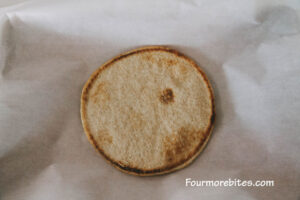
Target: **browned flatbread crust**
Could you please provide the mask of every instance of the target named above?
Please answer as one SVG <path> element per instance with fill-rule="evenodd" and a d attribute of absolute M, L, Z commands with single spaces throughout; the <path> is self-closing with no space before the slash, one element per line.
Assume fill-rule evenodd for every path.
<path fill-rule="evenodd" d="M 149 176 L 165 174 L 178 170 L 190 164 L 199 154 L 204 148 L 208 141 L 212 131 L 215 118 L 214 103 L 214 98 L 212 88 L 205 74 L 194 61 L 175 50 L 164 46 L 145 46 L 147 47 L 138 48 L 120 55 L 110 60 L 104 64 L 94 72 L 84 86 L 82 91 L 81 100 L 81 117 L 84 130 L 90 142 L 106 160 L 119 170 L 129 174 L 141 176 Z M 210 108 L 211 112 L 209 118 L 209 122 L 205 128 L 201 133 L 196 130 L 192 133 L 188 130 L 182 129 L 178 130 L 179 134 L 181 130 L 183 136 L 180 139 L 180 145 L 176 144 L 175 147 L 181 149 L 172 149 L 168 152 L 163 152 L 164 158 L 171 160 L 171 161 L 164 164 L 157 168 L 141 168 L 137 167 L 132 164 L 125 163 L 121 160 L 114 159 L 114 157 L 108 155 L 99 143 L 103 143 L 102 140 L 105 135 L 107 144 L 111 143 L 111 136 L 107 133 L 103 134 L 100 142 L 91 131 L 91 125 L 88 119 L 87 108 L 88 101 L 98 101 L 92 98 L 92 95 L 89 94 L 94 82 L 103 71 L 105 69 L 111 66 L 117 62 L 133 55 L 141 54 L 144 52 L 167 52 L 172 54 L 181 59 L 183 59 L 196 69 L 196 71 L 203 79 L 209 92 Z M 159 98 L 161 103 L 167 104 L 173 101 L 173 95 L 172 89 L 166 88 L 161 94 Z M 193 150 L 188 153 L 188 155 L 178 159 L 176 158 L 176 153 L 181 153 L 186 150 L 184 146 L 189 144 L 195 137 L 198 139 L 197 144 Z M 170 135 L 165 137 L 167 142 L 163 143 L 166 146 L 174 146 L 174 141 L 177 142 L 179 136 L 174 139 L 172 135 Z M 192 134 L 201 134 L 201 137 L 195 136 Z M 172 162 L 174 159 L 177 161 Z M 175 95 L 175 101 L 176 99 L 176 93 Z"/>

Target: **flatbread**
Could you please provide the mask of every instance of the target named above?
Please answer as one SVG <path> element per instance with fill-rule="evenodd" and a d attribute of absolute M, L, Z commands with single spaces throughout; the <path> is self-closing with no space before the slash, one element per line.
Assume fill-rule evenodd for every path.
<path fill-rule="evenodd" d="M 91 144 L 114 166 L 120 170 L 127 173 L 142 176 L 148 176 L 168 173 L 184 167 L 193 161 L 206 145 L 211 133 L 215 116 L 214 109 L 214 99 L 212 89 L 206 76 L 194 61 L 175 50 L 162 46 L 151 46 L 133 50 L 116 57 L 102 65 L 98 70 L 94 72 L 84 86 L 81 98 L 81 117 L 84 130 Z"/>

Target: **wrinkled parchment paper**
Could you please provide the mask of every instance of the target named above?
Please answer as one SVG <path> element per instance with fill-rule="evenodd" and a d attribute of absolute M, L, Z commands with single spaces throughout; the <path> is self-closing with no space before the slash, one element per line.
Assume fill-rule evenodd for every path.
<path fill-rule="evenodd" d="M 283 1 L 220 0 L 118 1 L 29 1 L 16 0 L 0 2 L 0 186 L 0 200 L 52 200 L 63 199 L 67 200 L 130 199 L 240 199 L 299 199 L 300 193 L 300 16 L 300 4 L 299 0 Z M 207 74 L 213 86 L 215 94 L 217 119 L 212 137 L 205 150 L 192 165 L 175 173 L 157 177 L 137 177 L 120 172 L 108 164 L 93 148 L 88 142 L 82 128 L 79 113 L 81 89 L 91 73 L 107 60 L 125 51 L 138 47 L 157 44 L 170 46 L 183 52 L 198 62 Z M 275 187 L 185 187 L 185 178 L 200 180 L 222 180 L 238 178 L 244 180 L 275 180 Z"/>

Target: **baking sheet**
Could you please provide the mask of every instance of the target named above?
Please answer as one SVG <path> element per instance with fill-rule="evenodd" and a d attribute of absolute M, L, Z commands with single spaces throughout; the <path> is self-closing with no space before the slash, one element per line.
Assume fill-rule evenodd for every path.
<path fill-rule="evenodd" d="M 0 182 L 0 200 L 101 199 L 278 199 L 299 199 L 300 195 L 300 123 L 300 5 L 299 1 L 204 0 L 144 1 L 23 1 L 1 1 L 0 6 Z M 169 45 L 194 59 L 206 72 L 215 92 L 217 117 L 214 131 L 208 146 L 192 165 L 175 173 L 156 177 L 136 177 L 119 172 L 104 161 L 87 141 L 81 125 L 79 108 L 81 89 L 91 73 L 107 60 L 125 51 L 146 45 Z M 223 180 L 238 178 L 244 180 L 275 180 L 275 187 L 185 187 L 186 177 L 198 180 Z"/>

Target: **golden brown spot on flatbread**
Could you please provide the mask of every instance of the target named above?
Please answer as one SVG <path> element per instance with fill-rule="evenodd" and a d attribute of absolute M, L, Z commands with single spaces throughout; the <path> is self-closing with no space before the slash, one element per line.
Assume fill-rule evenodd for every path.
<path fill-rule="evenodd" d="M 133 130 L 142 130 L 144 127 L 146 122 L 145 121 L 142 114 L 135 111 L 133 110 L 135 109 L 131 108 L 129 113 L 128 114 L 128 120 L 129 120 L 134 123 L 131 123 L 131 125 Z"/>
<path fill-rule="evenodd" d="M 158 64 L 158 66 L 165 66 L 167 67 L 176 65 L 178 62 L 177 60 L 173 59 L 165 59 L 158 57 L 156 57 L 150 54 L 145 54 L 144 56 L 143 54 L 143 58 L 147 61 L 151 61 L 149 62 Z"/>
<path fill-rule="evenodd" d="M 97 137 L 98 135 L 97 139 L 102 142 L 106 143 L 110 143 L 108 144 L 112 143 L 113 138 L 112 137 L 108 132 L 107 130 L 99 130 L 97 133 Z"/>
<path fill-rule="evenodd" d="M 160 101 L 165 104 L 167 104 L 171 102 L 174 102 L 174 95 L 172 89 L 168 88 L 166 89 L 162 92 L 162 93 L 160 97 Z"/>
<path fill-rule="evenodd" d="M 154 61 L 155 63 L 155 58 L 150 54 L 147 54 L 143 55 L 143 58 L 147 61 L 149 61 L 153 63 Z"/>
<path fill-rule="evenodd" d="M 169 67 L 170 66 L 177 64 L 177 61 L 173 59 L 168 59 L 167 61 L 166 59 L 166 63 Z"/>
<path fill-rule="evenodd" d="M 153 64 L 155 64 L 159 67 L 165 67 L 169 65 L 165 65 L 168 63 L 167 60 L 161 58 L 157 56 L 154 56 L 150 54 L 145 54 L 144 56 L 143 54 L 143 59 L 146 59 L 144 60 Z"/>
<path fill-rule="evenodd" d="M 181 74 L 181 75 L 185 75 L 187 72 L 187 68 L 186 67 L 181 65 L 180 67 L 179 65 L 179 70 Z"/>
<path fill-rule="evenodd" d="M 185 159 L 193 149 L 189 148 L 192 147 L 194 142 L 198 140 L 197 139 L 199 135 L 195 130 L 183 127 L 177 131 L 177 132 L 165 137 L 164 139 L 165 157 L 165 162 L 171 164 L 175 163 L 181 160 L 181 159 Z"/>
<path fill-rule="evenodd" d="M 103 83 L 99 83 L 96 88 L 93 94 L 91 94 L 91 98 L 94 103 L 96 103 L 100 100 L 109 100 L 109 95 L 106 90 L 105 87 L 105 83 L 101 82 Z"/>

